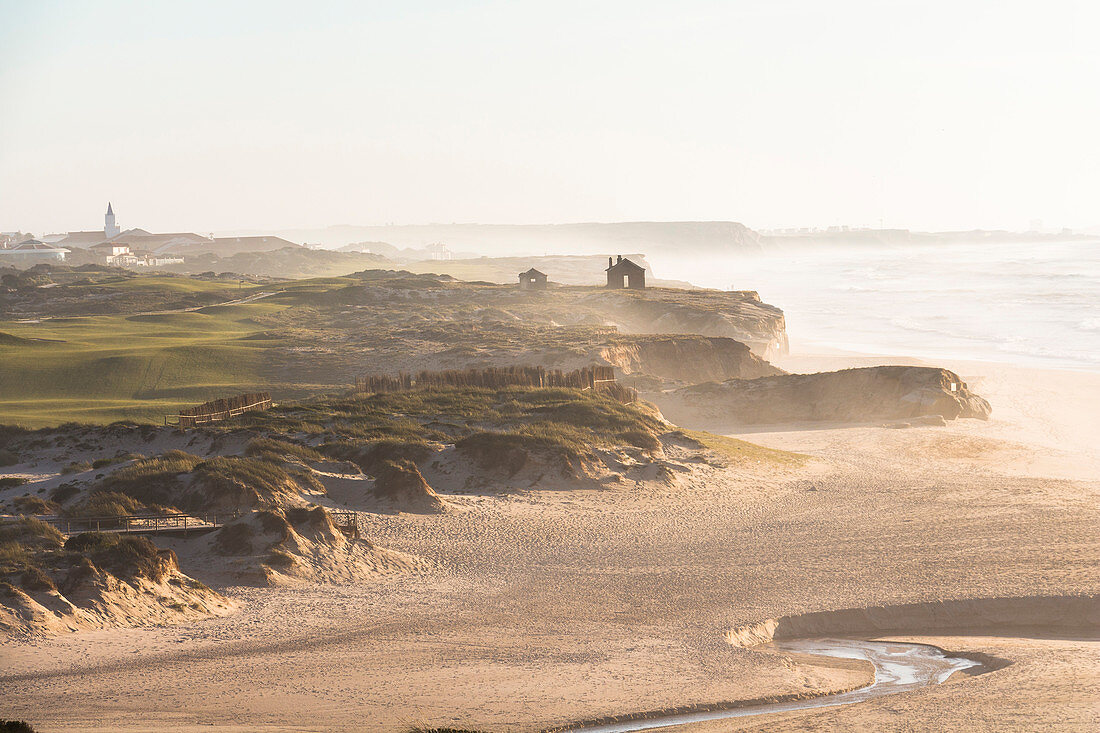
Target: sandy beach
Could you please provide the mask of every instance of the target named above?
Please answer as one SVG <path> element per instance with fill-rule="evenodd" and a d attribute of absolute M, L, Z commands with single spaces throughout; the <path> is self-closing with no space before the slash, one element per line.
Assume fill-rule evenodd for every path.
<path fill-rule="evenodd" d="M 806 466 L 702 466 L 665 489 L 629 487 L 596 491 L 539 491 L 454 497 L 463 511 L 436 516 L 373 514 L 368 533 L 382 546 L 424 557 L 434 569 L 422 574 L 341 585 L 227 589 L 242 610 L 227 617 L 173 627 L 100 631 L 5 644 L 0 660 L 4 715 L 31 720 L 42 731 L 125 730 L 400 730 L 415 723 L 496 731 L 533 731 L 620 714 L 792 694 L 814 695 L 864 684 L 870 672 L 860 665 L 811 663 L 763 648 L 741 649 L 725 642 L 727 629 L 787 614 L 952 599 L 1095 594 L 1100 592 L 1100 459 L 1095 442 L 1100 375 L 966 363 L 948 365 L 994 405 L 991 421 L 958 420 L 945 427 L 795 426 L 740 435 L 749 441 L 813 456 Z M 917 629 L 897 637 L 1001 657 L 1014 663 L 993 673 L 851 707 L 700 724 L 691 730 L 1094 730 L 1100 719 L 1100 644 L 1095 640 L 1037 628 L 1020 638 L 978 628 L 958 637 Z M 837 354 L 789 359 L 779 365 L 794 370 L 907 361 Z"/>

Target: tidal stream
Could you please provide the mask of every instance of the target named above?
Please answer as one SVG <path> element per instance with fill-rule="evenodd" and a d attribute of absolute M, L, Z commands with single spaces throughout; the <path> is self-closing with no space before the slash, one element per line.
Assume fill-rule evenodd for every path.
<path fill-rule="evenodd" d="M 874 679 L 871 684 L 852 691 L 794 701 L 763 704 L 702 712 L 683 713 L 619 722 L 572 728 L 576 733 L 622 733 L 715 720 L 846 705 L 944 682 L 955 672 L 978 666 L 978 662 L 965 658 L 948 656 L 943 650 L 929 645 L 896 642 L 830 639 L 776 641 L 775 648 L 794 653 L 866 660 L 874 665 Z"/>

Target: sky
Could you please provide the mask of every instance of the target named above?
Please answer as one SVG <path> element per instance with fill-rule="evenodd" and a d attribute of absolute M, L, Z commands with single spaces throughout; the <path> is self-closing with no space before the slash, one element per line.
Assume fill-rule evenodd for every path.
<path fill-rule="evenodd" d="M 1100 225 L 1100 2 L 812 0 L 629 2 L 278 2 L 164 2 L 0 0 L 0 229 L 44 233 L 101 227 L 106 202 L 112 201 L 121 224 L 156 231 L 264 230 L 346 224 L 461 222 L 502 223 L 663 220 L 734 220 L 755 228 L 845 225 L 943 230 Z"/>

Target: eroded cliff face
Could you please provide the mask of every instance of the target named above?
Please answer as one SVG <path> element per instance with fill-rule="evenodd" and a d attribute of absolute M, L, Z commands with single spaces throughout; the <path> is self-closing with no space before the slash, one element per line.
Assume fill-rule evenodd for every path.
<path fill-rule="evenodd" d="M 636 336 L 617 339 L 599 349 L 599 360 L 615 367 L 624 375 L 645 376 L 691 384 L 732 379 L 751 379 L 785 373 L 754 353 L 747 345 L 729 338 L 697 336 Z"/>
<path fill-rule="evenodd" d="M 987 419 L 991 411 L 989 402 L 970 391 L 958 375 L 945 369 L 926 367 L 883 366 L 810 374 L 792 374 L 754 379 L 707 383 L 683 388 L 655 400 L 668 418 L 679 424 L 733 431 L 741 426 L 816 421 L 855 423 L 884 420 L 900 420 L 932 415 L 946 419 L 967 418 Z"/>
<path fill-rule="evenodd" d="M 691 334 L 732 339 L 748 345 L 754 353 L 766 359 L 787 353 L 788 345 L 783 312 L 779 308 L 762 302 L 755 291 L 730 291 L 649 289 L 642 291 L 598 291 L 582 299 L 585 305 L 603 314 L 623 332 L 643 334 Z"/>

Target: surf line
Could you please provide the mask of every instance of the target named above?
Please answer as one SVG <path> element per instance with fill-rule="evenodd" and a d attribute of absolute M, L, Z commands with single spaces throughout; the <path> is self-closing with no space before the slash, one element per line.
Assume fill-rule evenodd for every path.
<path fill-rule="evenodd" d="M 874 666 L 874 680 L 868 685 L 849 691 L 787 701 L 765 703 L 731 704 L 722 708 L 689 712 L 641 714 L 613 722 L 604 721 L 570 726 L 560 729 L 564 733 L 626 733 L 699 722 L 848 705 L 944 682 L 954 673 L 983 665 L 972 659 L 950 655 L 942 649 L 929 645 L 900 642 L 845 639 L 802 639 L 774 643 L 774 648 L 800 654 L 866 660 Z"/>

